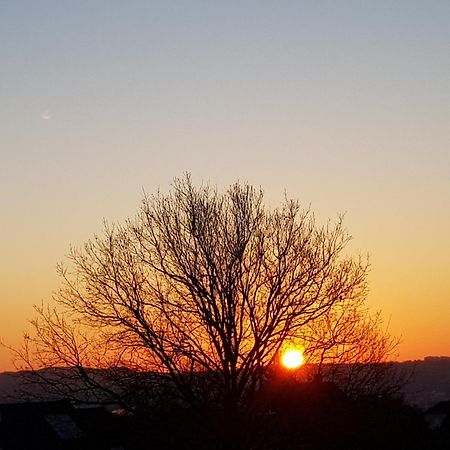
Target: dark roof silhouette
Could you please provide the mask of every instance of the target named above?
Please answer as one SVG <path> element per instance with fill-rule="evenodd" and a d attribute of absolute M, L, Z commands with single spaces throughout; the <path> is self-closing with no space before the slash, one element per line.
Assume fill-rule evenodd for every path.
<path fill-rule="evenodd" d="M 27 449 L 68 449 L 73 450 L 84 449 L 88 450 L 93 449 L 100 450 L 113 448 L 121 448 L 121 438 L 120 429 L 117 425 L 115 418 L 103 408 L 76 408 L 67 400 L 48 402 L 34 402 L 7 404 L 0 404 L 0 448 L 5 450 L 12 449 L 16 450 Z"/>
<path fill-rule="evenodd" d="M 442 401 L 429 408 L 426 412 L 427 415 L 435 415 L 433 414 L 440 415 L 445 415 L 450 416 L 450 401 Z"/>

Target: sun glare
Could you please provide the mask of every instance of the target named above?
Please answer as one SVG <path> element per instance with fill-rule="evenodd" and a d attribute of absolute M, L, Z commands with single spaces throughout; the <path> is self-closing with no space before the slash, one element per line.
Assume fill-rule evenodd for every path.
<path fill-rule="evenodd" d="M 300 367 L 304 362 L 304 358 L 302 353 L 300 350 L 292 349 L 283 353 L 281 360 L 283 365 L 287 368 L 290 369 L 294 369 Z"/>

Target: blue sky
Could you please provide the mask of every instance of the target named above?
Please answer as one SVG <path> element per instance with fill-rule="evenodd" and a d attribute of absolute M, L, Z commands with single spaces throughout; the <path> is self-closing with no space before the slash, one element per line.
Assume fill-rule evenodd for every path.
<path fill-rule="evenodd" d="M 265 188 L 267 201 L 275 206 L 285 192 L 312 207 L 320 218 L 334 217 L 339 212 L 347 212 L 347 226 L 355 237 L 353 248 L 369 252 L 373 262 L 371 304 L 386 311 L 394 332 L 403 335 L 402 357 L 449 352 L 447 325 L 450 308 L 450 239 L 447 234 L 450 224 L 450 3 L 446 1 L 312 1 L 258 2 L 37 1 L 0 1 L 0 206 L 2 213 L 0 300 L 5 309 L 0 316 L 0 326 L 13 341 L 32 314 L 31 305 L 51 296 L 57 285 L 53 270 L 71 245 L 80 245 L 101 228 L 102 219 L 122 220 L 136 211 L 143 189 L 151 193 L 159 187 L 167 189 L 172 179 L 188 170 L 198 182 L 208 180 L 223 187 L 239 179 Z"/>

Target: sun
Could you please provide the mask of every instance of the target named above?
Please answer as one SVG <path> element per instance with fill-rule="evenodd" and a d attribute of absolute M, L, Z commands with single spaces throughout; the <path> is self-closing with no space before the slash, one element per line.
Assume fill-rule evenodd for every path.
<path fill-rule="evenodd" d="M 294 369 L 300 367 L 304 362 L 304 357 L 301 351 L 296 349 L 290 349 L 283 353 L 281 360 L 282 364 L 287 368 L 290 369 Z"/>

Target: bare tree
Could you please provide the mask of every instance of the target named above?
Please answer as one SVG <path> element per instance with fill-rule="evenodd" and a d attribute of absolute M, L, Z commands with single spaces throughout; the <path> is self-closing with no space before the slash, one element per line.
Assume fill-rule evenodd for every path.
<path fill-rule="evenodd" d="M 337 384 L 348 396 L 355 397 L 373 395 L 391 395 L 399 392 L 405 381 L 403 374 L 395 372 L 392 359 L 399 344 L 399 340 L 388 332 L 388 328 L 384 326 L 381 312 L 370 313 L 364 303 L 364 298 L 355 298 L 342 301 L 313 322 L 307 324 L 301 331 L 306 360 L 311 366 L 309 375 L 324 381 L 331 381 Z"/>
<path fill-rule="evenodd" d="M 37 317 L 33 322 L 35 334 L 27 338 L 20 356 L 32 367 L 69 367 L 82 376 L 88 386 L 98 388 L 102 383 L 92 373 L 92 367 L 122 370 L 129 368 L 133 374 L 163 374 L 182 401 L 206 415 L 218 410 L 223 417 L 224 434 L 229 437 L 228 447 L 236 447 L 236 429 L 252 404 L 252 400 L 264 380 L 265 371 L 276 361 L 283 346 L 303 342 L 306 329 L 314 332 L 318 323 L 322 328 L 332 316 L 345 312 L 346 305 L 362 304 L 367 294 L 367 260 L 342 255 L 350 237 L 339 218 L 320 227 L 310 210 L 301 208 L 297 201 L 285 200 L 279 208 L 271 210 L 263 206 L 263 192 L 244 184 L 235 184 L 223 193 L 208 185 L 195 187 L 188 176 L 174 181 L 172 192 L 145 197 L 136 217 L 122 225 L 105 226 L 103 235 L 94 237 L 80 249 L 71 249 L 68 266 L 58 267 L 63 283 L 51 306 L 37 307 Z M 107 393 L 124 402 L 131 391 L 117 389 L 123 372 L 107 385 Z"/>

